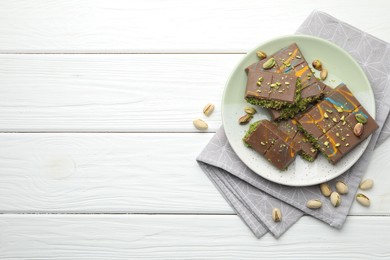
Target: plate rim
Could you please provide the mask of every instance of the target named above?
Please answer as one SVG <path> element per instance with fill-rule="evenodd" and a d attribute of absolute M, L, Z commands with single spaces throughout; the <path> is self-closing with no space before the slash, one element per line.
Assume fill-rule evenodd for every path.
<path fill-rule="evenodd" d="M 258 50 L 264 45 L 274 41 L 283 40 L 283 39 L 296 37 L 300 38 L 313 39 L 324 43 L 330 45 L 334 48 L 344 53 L 356 66 L 362 75 L 365 82 L 368 86 L 368 90 L 370 93 L 370 100 L 374 107 L 373 111 L 369 114 L 376 120 L 376 107 L 375 96 L 371 85 L 366 74 L 362 68 L 352 55 L 342 48 L 334 43 L 328 40 L 315 36 L 299 34 L 292 34 L 290 35 L 285 35 L 271 38 L 271 39 L 264 41 L 248 51 L 236 64 L 230 73 L 225 84 L 222 96 L 221 103 L 221 112 L 222 124 L 225 130 L 226 128 L 226 123 L 224 119 L 224 115 L 225 111 L 224 106 L 227 93 L 228 85 L 237 69 L 250 54 Z M 281 181 L 272 180 L 264 176 L 248 165 L 242 160 L 240 155 L 237 152 L 235 147 L 231 145 L 232 148 L 235 153 L 244 164 L 256 174 L 265 179 L 269 181 L 283 185 L 295 187 L 301 187 L 310 186 L 322 183 L 336 178 L 350 169 L 359 159 L 364 153 L 367 148 L 372 136 L 372 134 L 363 142 L 366 142 L 365 146 L 361 154 L 357 157 L 355 162 L 348 168 L 344 171 L 337 175 L 331 177 L 323 178 L 320 182 L 316 181 L 308 182 L 300 184 L 291 184 Z M 227 139 L 230 145 L 229 135 L 225 132 Z"/>

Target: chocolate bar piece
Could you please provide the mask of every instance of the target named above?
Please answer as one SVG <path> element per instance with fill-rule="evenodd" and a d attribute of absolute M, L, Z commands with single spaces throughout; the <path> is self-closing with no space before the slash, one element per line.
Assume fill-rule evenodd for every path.
<path fill-rule="evenodd" d="M 324 154 L 332 164 L 336 163 L 354 148 L 374 132 L 379 127 L 375 121 L 353 95 L 345 84 L 341 84 L 329 93 L 325 99 L 318 103 L 297 119 L 298 127 L 320 152 Z M 360 121 L 363 122 L 363 133 L 355 133 L 354 129 Z"/>
<path fill-rule="evenodd" d="M 326 87 L 326 85 L 319 81 L 314 75 L 298 47 L 297 44 L 293 43 L 287 47 L 280 50 L 270 56 L 274 58 L 277 64 L 272 69 L 273 72 L 290 75 L 292 74 L 300 78 L 301 86 L 300 98 L 294 106 L 286 107 L 279 110 L 277 109 L 270 109 L 270 113 L 273 120 L 292 118 L 301 111 L 304 111 L 309 103 L 313 102 L 321 98 Z M 266 62 L 266 58 L 246 68 L 247 73 L 251 70 L 264 71 L 262 65 Z"/>
<path fill-rule="evenodd" d="M 276 121 L 288 118 L 292 118 L 296 115 L 305 111 L 311 107 L 311 103 L 308 104 L 303 104 L 306 105 L 306 109 L 305 106 L 294 106 L 290 108 L 283 108 L 280 110 L 273 109 L 269 109 L 267 110 L 269 113 L 273 121 Z M 317 86 L 322 88 L 323 95 L 326 97 L 333 89 L 327 85 L 321 82 L 319 82 Z M 308 89 L 307 87 L 306 89 L 302 90 L 301 95 L 306 96 Z"/>
<path fill-rule="evenodd" d="M 249 147 L 253 149 L 263 156 L 276 167 L 281 170 L 285 170 L 288 166 L 295 158 L 297 152 L 293 146 L 289 141 L 290 139 L 281 132 L 277 131 L 277 127 L 268 120 L 262 120 L 252 124 L 243 139 L 244 143 Z M 287 138 L 286 141 L 283 137 Z"/>
<path fill-rule="evenodd" d="M 299 80 L 293 75 L 286 75 L 273 73 L 250 69 L 248 72 L 248 77 L 246 89 L 246 94 L 245 98 L 248 103 L 255 105 L 262 106 L 260 107 L 279 109 L 286 106 L 290 106 L 294 104 L 298 99 L 299 101 L 300 84 Z"/>
<path fill-rule="evenodd" d="M 290 143 L 302 158 L 306 160 L 311 162 L 315 160 L 318 154 L 318 150 L 312 145 L 302 132 L 300 132 L 297 126 L 297 121 L 294 119 L 290 119 L 288 120 L 284 120 L 276 123 L 278 130 L 285 134 L 289 138 L 285 141 L 291 140 Z"/>

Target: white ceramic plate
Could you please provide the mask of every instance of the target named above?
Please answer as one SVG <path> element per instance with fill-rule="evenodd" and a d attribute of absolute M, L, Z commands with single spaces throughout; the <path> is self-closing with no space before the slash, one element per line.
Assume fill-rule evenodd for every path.
<path fill-rule="evenodd" d="M 375 118 L 375 104 L 374 95 L 367 78 L 363 71 L 354 59 L 346 52 L 334 44 L 322 39 L 316 37 L 299 35 L 292 36 L 286 36 L 271 40 L 258 46 L 247 54 L 239 63 L 233 71 L 225 87 L 222 102 L 222 113 L 223 125 L 228 139 L 232 147 L 239 157 L 248 167 L 261 176 L 271 181 L 285 185 L 294 186 L 305 186 L 317 184 L 330 180 L 338 176 L 347 170 L 356 162 L 366 149 L 370 138 L 363 142 L 341 160 L 335 165 L 331 165 L 324 156 L 319 155 L 317 159 L 311 163 L 304 160 L 298 155 L 295 161 L 284 171 L 280 171 L 253 150 L 246 147 L 243 143 L 242 139 L 250 125 L 239 125 L 238 120 L 244 113 L 244 108 L 248 105 L 244 99 L 247 76 L 244 69 L 251 64 L 258 61 L 256 54 L 256 50 L 262 50 L 270 54 L 275 52 L 282 48 L 296 42 L 310 66 L 313 59 L 320 59 L 329 72 L 329 75 L 325 83 L 332 87 L 344 82 L 370 114 Z M 269 117 L 268 112 L 258 107 L 258 111 L 250 123 Z M 316 77 L 320 75 L 316 70 Z"/>

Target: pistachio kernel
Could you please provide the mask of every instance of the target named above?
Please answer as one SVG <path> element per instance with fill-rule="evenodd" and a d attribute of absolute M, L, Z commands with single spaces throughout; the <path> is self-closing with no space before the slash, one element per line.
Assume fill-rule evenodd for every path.
<path fill-rule="evenodd" d="M 263 66 L 264 69 L 270 69 L 275 66 L 275 62 L 276 63 L 274 58 L 273 57 L 271 58 L 264 63 Z"/>
<path fill-rule="evenodd" d="M 357 113 L 355 116 L 355 117 L 357 121 L 358 122 L 363 124 L 367 123 L 367 118 L 363 115 L 361 113 Z"/>
<path fill-rule="evenodd" d="M 245 115 L 239 118 L 239 123 L 242 125 L 247 124 L 253 117 L 252 115 L 246 114 Z"/>
<path fill-rule="evenodd" d="M 251 107 L 246 107 L 244 110 L 247 114 L 252 115 L 254 115 L 257 111 L 256 112 L 255 108 Z"/>
<path fill-rule="evenodd" d="M 344 111 L 342 107 L 336 106 L 336 108 L 337 112 L 342 113 Z"/>
<path fill-rule="evenodd" d="M 260 50 L 256 52 L 257 57 L 261 60 L 266 58 L 267 57 L 266 53 Z"/>
<path fill-rule="evenodd" d="M 327 119 L 330 117 L 328 115 L 325 111 L 324 113 L 324 118 Z"/>

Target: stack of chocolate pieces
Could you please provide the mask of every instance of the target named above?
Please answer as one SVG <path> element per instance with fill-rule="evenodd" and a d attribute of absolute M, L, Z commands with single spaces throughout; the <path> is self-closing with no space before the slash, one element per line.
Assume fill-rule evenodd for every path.
<path fill-rule="evenodd" d="M 294 161 L 296 155 L 300 154 L 305 160 L 314 161 L 319 151 L 333 164 L 337 162 L 373 133 L 379 126 L 354 96 L 345 84 L 341 84 L 334 89 L 324 84 L 314 77 L 298 46 L 294 43 L 270 56 L 276 61 L 272 68 L 263 69 L 263 64 L 269 61 L 262 60 L 246 68 L 248 79 L 245 98 L 248 102 L 268 109 L 274 122 L 262 120 L 251 125 L 243 140 L 245 144 L 262 155 L 277 168 L 283 170 Z"/>

